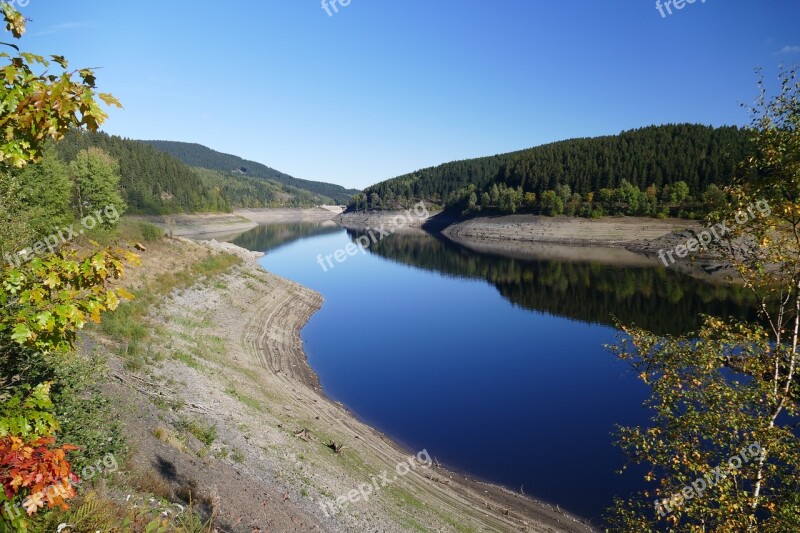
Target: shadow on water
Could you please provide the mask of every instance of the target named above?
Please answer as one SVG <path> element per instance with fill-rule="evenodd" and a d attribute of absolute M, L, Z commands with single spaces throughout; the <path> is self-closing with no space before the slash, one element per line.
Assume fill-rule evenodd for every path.
<path fill-rule="evenodd" d="M 659 334 L 682 334 L 697 330 L 701 323 L 701 314 L 755 320 L 757 312 L 749 293 L 744 288 L 727 285 L 713 285 L 663 267 L 643 267 L 615 266 L 593 263 L 516 259 L 469 250 L 444 238 L 421 233 L 393 236 L 374 243 L 368 250 L 387 259 L 452 276 L 487 280 L 510 302 L 523 308 L 591 323 L 615 326 L 615 319 L 624 324 L 634 324 Z M 354 241 L 362 234 L 348 229 L 349 237 Z"/>

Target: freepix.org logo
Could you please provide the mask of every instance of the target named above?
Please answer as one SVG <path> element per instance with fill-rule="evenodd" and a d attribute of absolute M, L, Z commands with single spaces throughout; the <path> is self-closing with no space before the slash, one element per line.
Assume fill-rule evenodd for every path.
<path fill-rule="evenodd" d="M 7 0 L 3 3 L 7 3 L 13 7 L 20 8 L 24 8 L 28 6 L 30 2 L 30 0 Z"/>
<path fill-rule="evenodd" d="M 328 15 L 330 17 L 339 12 L 339 5 L 343 8 L 349 6 L 352 0 L 321 0 L 322 8 Z"/>
<path fill-rule="evenodd" d="M 672 9 L 681 10 L 688 4 L 693 4 L 698 0 L 665 0 L 662 4 L 662 0 L 656 0 L 656 8 L 664 19 L 665 18 L 673 13 Z M 707 0 L 700 0 L 700 2 L 704 4 Z"/>

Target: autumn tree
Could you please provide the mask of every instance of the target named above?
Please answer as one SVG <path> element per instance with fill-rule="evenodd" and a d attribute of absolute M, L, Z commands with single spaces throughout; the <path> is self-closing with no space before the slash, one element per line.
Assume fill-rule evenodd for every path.
<path fill-rule="evenodd" d="M 614 531 L 646 532 L 653 531 L 787 532 L 800 530 L 800 441 L 797 430 L 800 413 L 800 384 L 797 379 L 800 336 L 800 90 L 795 71 L 781 72 L 781 94 L 768 98 L 762 79 L 760 96 L 751 110 L 752 155 L 746 159 L 732 186 L 714 199 L 722 204 L 709 216 L 709 224 L 725 224 L 730 230 L 717 249 L 735 269 L 739 282 L 751 291 L 762 312 L 758 324 L 707 317 L 701 330 L 692 336 L 663 338 L 636 327 L 623 328 L 629 336 L 612 349 L 631 365 L 654 392 L 646 404 L 654 411 L 651 428 L 627 427 L 619 430 L 620 444 L 631 462 L 646 465 L 648 488 L 630 500 L 617 500 L 609 518 Z M 687 192 L 676 185 L 672 194 Z"/>
<path fill-rule="evenodd" d="M 78 331 L 90 320 L 99 321 L 101 312 L 115 309 L 121 297 L 131 297 L 125 290 L 110 288 L 109 282 L 122 276 L 124 270 L 123 261 L 134 261 L 136 257 L 122 250 L 107 249 L 82 252 L 65 251 L 34 259 L 20 267 L 4 262 L 0 268 L 0 486 L 0 531 L 27 531 L 27 517 L 44 507 L 64 506 L 75 493 L 71 483 L 76 481 L 66 454 L 74 447 L 56 444 L 56 435 L 59 427 L 50 398 L 50 382 L 30 382 L 24 369 L 19 371 L 18 361 L 30 356 L 55 357 L 59 352 L 73 348 Z M 0 251 L 14 250 L 29 243 L 35 232 L 25 219 L 26 205 L 26 172 L 19 171 L 40 161 L 48 140 L 59 141 L 70 128 L 85 127 L 93 131 L 107 118 L 96 98 L 118 105 L 111 95 L 95 93 L 95 79 L 92 70 L 70 71 L 66 60 L 60 56 L 44 57 L 19 51 L 16 45 L 4 43 L 5 51 L 0 53 L 3 82 L 0 91 L 0 125 L 2 132 L 0 143 L 0 209 L 11 224 L 0 232 Z M 25 33 L 26 19 L 6 2 L 0 4 L 7 30 L 17 39 Z"/>

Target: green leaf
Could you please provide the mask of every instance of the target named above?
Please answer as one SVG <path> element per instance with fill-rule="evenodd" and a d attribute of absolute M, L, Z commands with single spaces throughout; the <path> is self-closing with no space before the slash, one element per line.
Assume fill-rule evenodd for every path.
<path fill-rule="evenodd" d="M 17 324 L 14 328 L 14 332 L 12 335 L 12 339 L 19 344 L 22 345 L 29 341 L 33 336 L 33 332 L 29 329 L 27 325 L 23 324 Z"/>

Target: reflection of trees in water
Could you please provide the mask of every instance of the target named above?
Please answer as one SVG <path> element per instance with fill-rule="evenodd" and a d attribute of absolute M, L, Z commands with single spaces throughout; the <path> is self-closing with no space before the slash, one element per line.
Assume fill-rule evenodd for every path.
<path fill-rule="evenodd" d="M 638 325 L 660 334 L 689 332 L 700 326 L 700 313 L 724 317 L 733 316 L 755 320 L 756 311 L 746 291 L 738 287 L 707 284 L 685 275 L 663 268 L 620 267 L 597 264 L 515 259 L 474 252 L 445 240 L 426 235 L 409 235 L 397 234 L 372 245 L 369 250 L 385 258 L 454 276 L 483 279 L 493 284 L 506 299 L 521 307 L 588 322 L 613 325 L 615 317 L 624 323 Z M 348 232 L 354 240 L 360 233 Z"/>
<path fill-rule="evenodd" d="M 341 231 L 340 227 L 326 223 L 312 223 L 302 223 L 261 225 L 239 236 L 231 242 L 236 245 L 252 251 L 266 252 L 281 246 L 306 237 L 335 233 Z"/>

